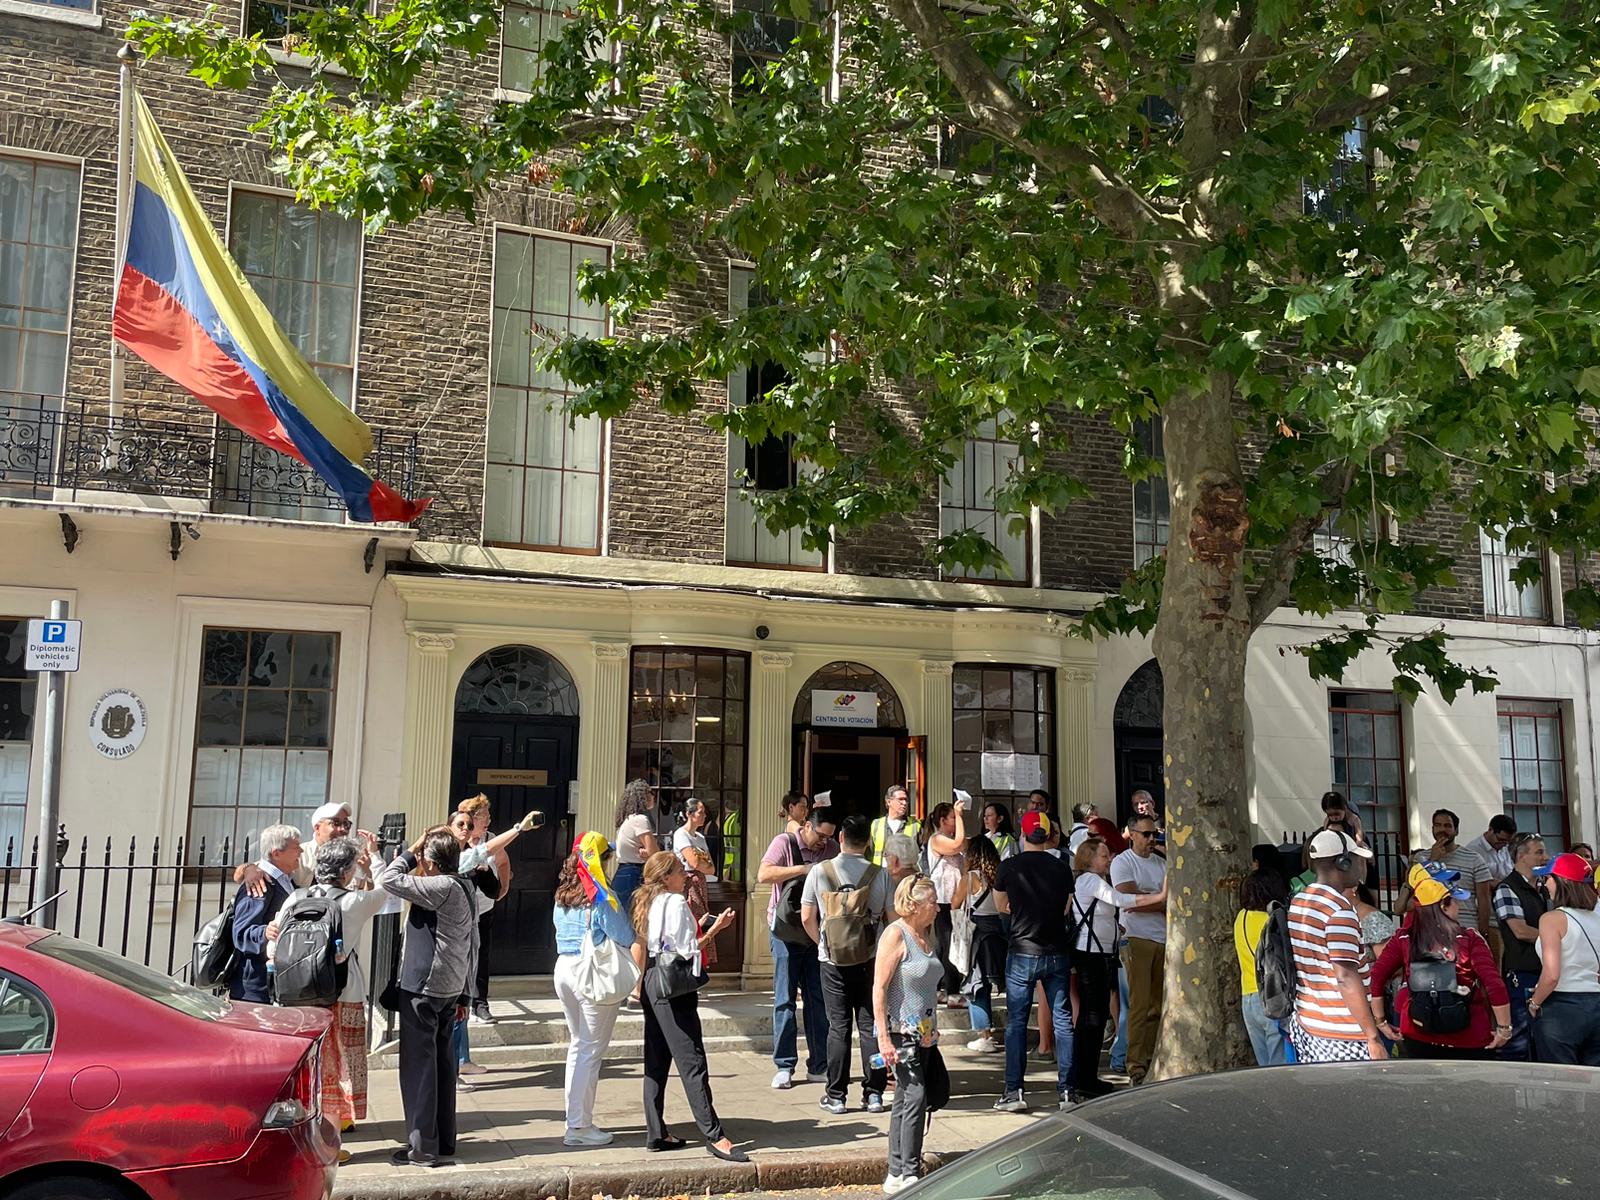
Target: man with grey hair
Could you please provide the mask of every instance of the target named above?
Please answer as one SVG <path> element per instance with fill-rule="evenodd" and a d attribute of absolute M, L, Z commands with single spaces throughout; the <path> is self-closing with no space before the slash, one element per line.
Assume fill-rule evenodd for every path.
<path fill-rule="evenodd" d="M 249 883 L 243 884 L 236 895 L 231 930 L 232 941 L 239 956 L 230 985 L 230 998 L 265 1003 L 270 1002 L 270 982 L 267 966 L 266 928 L 293 889 L 292 876 L 301 859 L 301 832 L 294 826 L 279 824 L 267 827 L 260 835 L 261 858 L 255 865 L 267 882 L 261 894 L 254 894 Z"/>
<path fill-rule="evenodd" d="M 897 887 L 900 881 L 916 872 L 919 855 L 916 842 L 913 837 L 905 833 L 897 833 L 888 837 L 883 847 L 882 864 L 889 874 L 893 887 Z"/>

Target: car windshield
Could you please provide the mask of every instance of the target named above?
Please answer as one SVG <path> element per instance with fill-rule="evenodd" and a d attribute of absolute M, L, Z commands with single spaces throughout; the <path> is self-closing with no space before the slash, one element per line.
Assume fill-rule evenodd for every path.
<path fill-rule="evenodd" d="M 178 981 L 114 953 L 63 934 L 53 934 L 31 943 L 31 950 L 75 967 L 190 1017 L 211 1021 L 218 1020 L 231 1010 L 227 1000 Z"/>

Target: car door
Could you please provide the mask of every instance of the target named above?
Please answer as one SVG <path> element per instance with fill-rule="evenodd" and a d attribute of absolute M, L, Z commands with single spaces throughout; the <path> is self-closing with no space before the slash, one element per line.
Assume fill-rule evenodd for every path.
<path fill-rule="evenodd" d="M 53 1010 L 40 990 L 14 974 L 0 970 L 0 1144 L 34 1092 L 49 1060 L 55 1032 Z"/>

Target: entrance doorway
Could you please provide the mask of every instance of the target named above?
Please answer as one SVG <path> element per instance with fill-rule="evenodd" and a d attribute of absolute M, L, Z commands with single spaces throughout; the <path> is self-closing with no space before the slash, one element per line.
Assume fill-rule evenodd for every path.
<path fill-rule="evenodd" d="M 1164 810 L 1163 732 L 1164 684 L 1159 664 L 1153 658 L 1135 671 L 1119 693 L 1113 716 L 1117 818 L 1120 826 L 1125 826 L 1132 813 L 1131 795 L 1138 790 L 1150 791 L 1160 810 Z"/>
<path fill-rule="evenodd" d="M 793 786 L 816 799 L 823 798 L 839 820 L 855 813 L 872 819 L 882 814 L 884 794 L 892 783 L 906 785 L 914 814 L 922 817 L 927 807 L 925 738 L 908 734 L 900 698 L 886 679 L 872 668 L 853 662 L 835 662 L 813 674 L 801 688 L 794 705 Z"/>
<path fill-rule="evenodd" d="M 510 884 L 491 912 L 485 949 L 491 975 L 549 974 L 556 965 L 552 918 L 554 887 L 573 835 L 568 796 L 577 771 L 578 691 L 568 671 L 550 655 L 528 646 L 505 646 L 482 655 L 463 676 L 457 690 L 451 766 L 451 798 L 455 802 L 480 792 L 491 800 L 491 831 L 505 831 L 534 809 L 545 814 L 545 825 L 513 841 L 509 851 L 512 873 Z"/>

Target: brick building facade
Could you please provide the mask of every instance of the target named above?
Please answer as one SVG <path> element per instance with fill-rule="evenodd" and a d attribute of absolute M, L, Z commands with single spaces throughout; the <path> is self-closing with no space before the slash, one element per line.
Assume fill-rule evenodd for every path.
<path fill-rule="evenodd" d="M 605 254 L 627 231 L 581 224 L 568 201 L 527 182 L 497 189 L 475 223 L 438 215 L 366 240 L 338 218 L 291 208 L 248 126 L 264 95 L 211 91 L 166 63 L 141 66 L 138 83 L 211 219 L 305 354 L 383 440 L 387 481 L 436 498 L 414 532 L 349 526 L 293 466 L 244 454 L 206 411 L 136 361 L 128 362 L 123 410 L 111 419 L 107 384 L 114 253 L 117 47 L 134 5 L 0 0 L 0 532 L 9 560 L 0 584 L 0 696 L 0 841 L 34 831 L 39 751 L 15 626 L 64 597 L 90 628 L 85 670 L 69 692 L 65 819 L 71 827 L 244 838 L 272 818 L 298 819 L 328 795 L 354 800 L 363 818 L 399 808 L 415 829 L 440 818 L 450 798 L 488 791 L 499 824 L 535 804 L 553 815 L 543 840 L 524 838 L 511 927 L 548 930 L 549 889 L 566 839 L 582 828 L 610 829 L 611 807 L 629 774 L 650 774 L 669 809 L 690 795 L 712 799 L 725 897 L 742 905 L 787 788 L 830 793 L 842 809 L 872 809 L 888 781 L 908 779 L 932 804 L 958 786 L 1015 804 L 1036 781 L 1066 804 L 1091 799 L 1110 812 L 1137 782 L 1160 788 L 1159 685 L 1140 639 L 1095 645 L 1065 637 L 1073 617 L 1114 587 L 1163 530 L 1158 487 L 1139 496 L 1120 473 L 1121 434 L 1084 420 L 1068 463 L 1094 497 L 1039 522 L 1018 562 L 1024 584 L 943 579 L 926 552 L 958 498 L 842 539 L 821 560 L 754 530 L 730 469 L 790 470 L 647 402 L 602 427 L 539 423 L 561 381 L 532 377 L 522 349 L 530 323 L 601 321 L 570 290 L 573 255 Z M 1590 638 L 1564 626 L 1553 596 L 1499 598 L 1507 623 L 1487 613 L 1477 534 L 1462 533 L 1460 579 L 1395 628 L 1448 621 L 1463 657 L 1501 671 L 1503 695 L 1384 708 L 1389 673 L 1379 655 L 1362 658 L 1339 689 L 1312 683 L 1291 648 L 1329 626 L 1285 612 L 1258 635 L 1250 666 L 1253 816 L 1263 837 L 1305 826 L 1329 783 L 1357 794 L 1398 846 L 1426 840 L 1427 813 L 1444 803 L 1477 828 L 1505 805 L 1562 841 L 1594 836 Z M 101 762 L 73 741 L 102 689 L 137 689 L 154 714 L 147 747 L 119 763 Z M 697 273 L 652 320 L 674 323 L 751 301 L 735 260 L 708 246 Z M 462 67 L 459 85 L 481 106 L 525 77 L 531 58 L 514 46 Z M 507 973 L 548 970 L 550 938 L 541 932 L 496 948 Z M 757 919 L 729 936 L 723 962 L 760 973 L 766 937 Z M 870 695 L 876 714 L 852 725 L 818 708 L 845 695 Z M 977 479 L 1006 449 L 978 446 L 966 469 Z M 728 405 L 731 388 L 703 388 L 705 411 Z M 514 31 L 540 19 L 536 6 L 517 8 Z M 200 3 L 162 6 L 200 18 Z"/>

